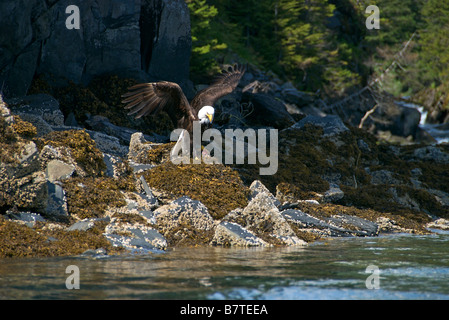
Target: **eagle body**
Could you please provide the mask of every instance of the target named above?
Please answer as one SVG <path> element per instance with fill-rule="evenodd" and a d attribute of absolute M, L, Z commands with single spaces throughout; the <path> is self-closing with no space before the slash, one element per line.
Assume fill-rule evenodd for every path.
<path fill-rule="evenodd" d="M 188 132 L 192 134 L 194 121 L 199 121 L 203 127 L 212 125 L 215 112 L 213 107 L 215 102 L 222 97 L 233 92 L 237 86 L 244 73 L 243 69 L 234 66 L 223 72 L 217 78 L 210 86 L 198 92 L 194 97 L 190 103 L 187 99 L 180 86 L 176 83 L 165 81 L 138 84 L 130 87 L 128 92 L 122 96 L 124 98 L 123 103 L 126 104 L 125 108 L 130 110 L 129 115 L 135 115 L 135 119 L 147 115 L 155 115 L 163 110 L 168 114 L 175 127 L 184 129 Z"/>

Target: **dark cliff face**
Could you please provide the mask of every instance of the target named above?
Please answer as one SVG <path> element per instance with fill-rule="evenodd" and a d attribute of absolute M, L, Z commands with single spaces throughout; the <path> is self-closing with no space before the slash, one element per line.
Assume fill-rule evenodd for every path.
<path fill-rule="evenodd" d="M 142 5 L 142 11 L 140 19 L 141 32 L 142 64 L 142 69 L 152 77 L 157 78 L 161 75 L 165 76 L 168 81 L 181 82 L 185 80 L 185 75 L 188 74 L 191 46 L 190 21 L 188 8 L 184 1 L 143 0 Z"/>
<path fill-rule="evenodd" d="M 37 75 L 48 75 L 57 84 L 64 84 L 67 80 L 86 84 L 95 76 L 110 73 L 121 74 L 141 80 L 166 80 L 175 81 L 183 84 L 188 82 L 191 45 L 189 11 L 183 0 L 136 0 L 128 1 L 106 0 L 88 0 L 77 3 L 66 0 L 47 1 L 43 0 L 5 0 L 0 3 L 0 27 L 2 34 L 0 41 L 0 80 L 4 94 L 8 97 L 25 95 L 33 78 Z M 79 7 L 80 29 L 67 29 L 66 22 L 73 12 L 66 13 L 67 7 L 74 4 Z"/>

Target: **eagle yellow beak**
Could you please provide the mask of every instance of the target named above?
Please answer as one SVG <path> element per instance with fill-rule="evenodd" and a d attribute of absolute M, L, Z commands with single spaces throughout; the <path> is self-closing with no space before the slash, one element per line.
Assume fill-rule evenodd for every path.
<path fill-rule="evenodd" d="M 210 114 L 206 114 L 206 115 L 208 118 L 211 124 L 213 121 L 213 116 Z"/>

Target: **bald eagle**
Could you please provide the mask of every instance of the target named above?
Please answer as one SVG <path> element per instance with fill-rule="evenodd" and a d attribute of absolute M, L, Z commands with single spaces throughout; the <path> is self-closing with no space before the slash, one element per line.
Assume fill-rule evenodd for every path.
<path fill-rule="evenodd" d="M 175 127 L 184 129 L 191 134 L 193 129 L 193 121 L 199 121 L 203 128 L 211 125 L 214 119 L 215 111 L 213 105 L 220 98 L 233 92 L 237 86 L 245 71 L 240 67 L 234 66 L 222 72 L 210 86 L 200 91 L 194 97 L 190 104 L 180 86 L 176 83 L 164 81 L 151 83 L 144 83 L 135 85 L 129 88 L 129 92 L 123 95 L 124 100 L 122 102 L 127 105 L 124 107 L 131 110 L 128 115 L 135 115 L 136 119 L 146 115 L 156 114 L 163 110 L 169 115 Z"/>

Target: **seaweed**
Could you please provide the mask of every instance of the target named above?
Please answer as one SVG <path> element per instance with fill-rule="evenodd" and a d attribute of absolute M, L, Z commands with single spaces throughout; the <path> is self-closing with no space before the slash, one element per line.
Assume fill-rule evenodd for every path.
<path fill-rule="evenodd" d="M 126 202 L 121 190 L 130 191 L 134 191 L 134 184 L 127 179 L 116 179 L 108 177 L 90 177 L 82 178 L 78 177 L 76 178 L 72 178 L 64 182 L 64 189 L 66 192 L 68 210 L 70 215 L 82 219 L 103 217 L 107 208 L 112 207 L 120 207 L 126 205 Z"/>
<path fill-rule="evenodd" d="M 208 208 L 210 213 L 214 219 L 219 219 L 235 208 L 242 208 L 246 206 L 248 202 L 249 189 L 244 185 L 239 176 L 233 169 L 224 165 L 193 164 L 187 165 L 175 165 L 169 161 L 143 173 L 144 177 L 149 185 L 156 190 L 168 192 L 174 197 L 188 196 L 194 200 L 199 200 Z"/>
<path fill-rule="evenodd" d="M 123 252 L 124 248 L 114 248 L 102 234 L 106 225 L 104 222 L 99 222 L 92 228 L 87 231 L 66 231 L 62 225 L 60 228 L 47 228 L 45 223 L 37 224 L 33 228 L 14 222 L 6 220 L 4 217 L 0 216 L 0 246 L 0 258 L 21 257 L 36 257 L 67 256 L 78 255 L 90 249 L 97 249 L 102 248 L 106 250 L 108 254 L 119 254 Z"/>
<path fill-rule="evenodd" d="M 42 147 L 45 145 L 50 145 L 54 147 L 67 147 L 70 151 L 71 155 L 81 168 L 90 176 L 104 176 L 106 171 L 106 165 L 104 162 L 102 153 L 96 146 L 95 142 L 85 130 L 68 130 L 66 131 L 54 131 L 49 133 L 43 137 L 36 140 L 38 146 Z"/>
<path fill-rule="evenodd" d="M 37 130 L 35 126 L 29 122 L 25 121 L 20 118 L 20 116 L 15 115 L 14 118 L 14 122 L 12 126 L 15 132 L 20 136 L 26 139 L 31 139 L 36 136 L 37 132 Z"/>

